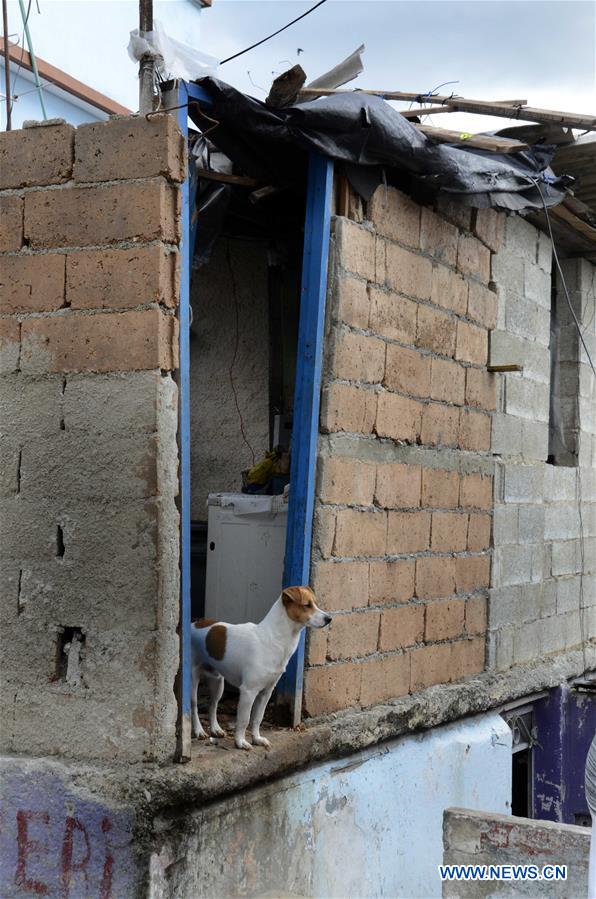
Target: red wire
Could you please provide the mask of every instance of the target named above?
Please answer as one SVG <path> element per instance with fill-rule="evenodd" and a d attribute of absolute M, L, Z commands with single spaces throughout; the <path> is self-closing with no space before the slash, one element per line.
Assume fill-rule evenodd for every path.
<path fill-rule="evenodd" d="M 234 382 L 233 371 L 236 362 L 239 346 L 239 308 L 237 292 L 230 252 L 229 239 L 226 245 L 226 259 L 229 267 L 234 304 L 235 314 L 235 340 L 233 357 L 229 369 L 229 377 L 235 404 L 240 423 L 240 429 L 243 440 L 251 454 L 253 468 L 256 463 L 256 458 L 255 453 L 247 437 L 245 427 L 244 421 L 240 407 L 236 387 Z"/>

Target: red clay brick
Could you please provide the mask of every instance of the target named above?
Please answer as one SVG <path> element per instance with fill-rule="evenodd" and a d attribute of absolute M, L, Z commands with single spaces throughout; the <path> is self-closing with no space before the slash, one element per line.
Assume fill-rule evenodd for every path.
<path fill-rule="evenodd" d="M 399 340 L 405 343 L 413 344 L 415 340 L 418 303 L 414 301 L 401 296 L 393 292 L 386 292 L 377 287 L 370 286 L 369 290 L 370 296 L 370 329 L 387 338 Z"/>
<path fill-rule="evenodd" d="M 320 607 L 331 612 L 342 611 L 364 607 L 368 605 L 369 562 L 351 561 L 346 562 L 318 561 L 314 567 L 313 586 Z"/>
<path fill-rule="evenodd" d="M 171 370 L 177 367 L 177 320 L 172 316 L 167 316 L 158 309 L 149 309 L 144 311 L 89 315 L 78 313 L 70 313 L 54 317 L 27 319 L 22 323 L 22 343 L 21 364 L 22 370 L 30 373 L 92 371 L 100 372 L 157 369 Z"/>
<path fill-rule="evenodd" d="M 383 463 L 376 466 L 376 483 L 374 495 L 375 503 L 384 508 L 412 508 L 420 506 L 421 484 L 421 466 L 397 463 Z"/>
<path fill-rule="evenodd" d="M 71 177 L 73 160 L 74 130 L 72 125 L 60 124 L 0 132 L 0 189 L 50 185 L 66 181 Z"/>
<path fill-rule="evenodd" d="M 336 295 L 337 319 L 355 327 L 365 329 L 369 327 L 370 311 L 371 305 L 367 288 L 366 282 L 344 275 L 339 275 L 336 281 Z"/>
<path fill-rule="evenodd" d="M 4 195 L 0 197 L 0 251 L 4 252 L 19 251 L 23 244 L 23 215 L 24 201 L 22 196 L 14 195 Z"/>
<path fill-rule="evenodd" d="M 383 379 L 385 368 L 385 352 L 386 344 L 377 338 L 350 331 L 341 331 L 335 333 L 335 344 L 331 363 L 334 376 L 339 379 L 352 380 L 368 383 L 380 383 Z"/>
<path fill-rule="evenodd" d="M 472 592 L 478 589 L 489 587 L 490 581 L 490 555 L 482 555 L 480 556 L 457 557 L 456 562 L 456 578 L 457 592 Z"/>
<path fill-rule="evenodd" d="M 465 369 L 456 363 L 451 361 L 433 358 L 431 368 L 431 387 L 430 394 L 433 399 L 451 403 L 458 405 L 463 405 L 465 396 Z"/>
<path fill-rule="evenodd" d="M 339 264 L 346 270 L 369 280 L 375 280 L 375 236 L 372 231 L 361 225 L 356 224 L 344 218 L 337 218 L 335 226 L 335 235 Z"/>
<path fill-rule="evenodd" d="M 469 518 L 467 541 L 467 550 L 474 552 L 478 552 L 489 548 L 490 544 L 491 530 L 491 515 L 483 513 L 470 513 Z"/>
<path fill-rule="evenodd" d="M 409 653 L 397 655 L 392 655 L 379 659 L 366 660 L 361 663 L 362 673 L 360 703 L 361 707 L 366 707 L 405 695 L 409 692 L 410 668 L 410 658 Z"/>
<path fill-rule="evenodd" d="M 369 433 L 373 431 L 376 416 L 377 394 L 373 391 L 354 385 L 349 385 L 335 382 L 330 384 L 322 393 L 321 408 L 321 431 L 326 432 L 344 431 L 348 432 Z"/>
<path fill-rule="evenodd" d="M 120 241 L 145 241 L 162 240 L 175 243 L 179 237 L 179 213 L 180 193 L 178 188 L 170 185 L 162 178 L 149 181 L 107 185 L 85 188 L 65 188 L 61 190 L 47 190 L 28 192 L 25 197 L 25 234 L 33 248 L 76 246 L 83 247 L 114 243 Z"/>
<path fill-rule="evenodd" d="M 431 515 L 426 512 L 397 512 L 389 511 L 388 516 L 387 545 L 387 552 L 391 555 L 399 555 L 428 550 L 430 542 L 430 533 Z"/>
<path fill-rule="evenodd" d="M 418 299 L 430 299 L 432 280 L 432 264 L 430 260 L 402 248 L 394 244 L 386 244 L 386 281 L 393 290 Z"/>
<path fill-rule="evenodd" d="M 459 361 L 482 365 L 486 365 L 488 356 L 488 330 L 465 322 L 459 321 L 457 324 L 457 332 L 455 358 Z"/>
<path fill-rule="evenodd" d="M 369 600 L 371 605 L 406 601 L 412 598 L 414 594 L 415 564 L 414 560 L 405 560 L 403 561 L 376 561 L 370 562 L 369 587 Z"/>
<path fill-rule="evenodd" d="M 423 407 L 421 403 L 395 394 L 385 392 L 379 394 L 375 429 L 379 437 L 389 437 L 395 440 L 402 440 L 408 442 L 416 442 L 420 435 L 422 412 Z"/>
<path fill-rule="evenodd" d="M 430 392 L 430 381 L 431 359 L 417 351 L 390 344 L 387 348 L 386 367 L 384 379 L 384 384 L 391 390 L 407 393 L 419 397 L 428 397 Z"/>
<path fill-rule="evenodd" d="M 377 410 L 377 393 L 356 386 L 339 383 L 333 383 L 322 393 L 321 414 L 321 429 L 325 432 L 335 432 L 339 431 L 370 434 L 374 429 Z"/>
<path fill-rule="evenodd" d="M 467 315 L 471 318 L 487 329 L 495 329 L 497 322 L 497 312 L 498 302 L 496 293 L 478 282 L 472 281 L 469 283 Z"/>
<path fill-rule="evenodd" d="M 422 208 L 420 243 L 421 249 L 431 254 L 438 260 L 454 266 L 457 256 L 458 234 L 457 228 L 427 208 Z"/>
<path fill-rule="evenodd" d="M 485 247 L 481 242 L 474 237 L 462 234 L 459 238 L 457 258 L 457 267 L 464 274 L 472 275 L 487 283 L 490 279 L 490 250 Z"/>
<path fill-rule="evenodd" d="M 333 508 L 317 505 L 315 511 L 313 531 L 313 543 L 322 558 L 326 559 L 330 557 L 332 553 L 335 536 L 336 522 L 336 510 Z"/>
<path fill-rule="evenodd" d="M 361 674 L 362 670 L 361 664 L 347 662 L 323 667 L 306 669 L 304 676 L 304 691 L 303 702 L 305 714 L 310 717 L 326 714 L 357 705 L 360 699 Z"/>
<path fill-rule="evenodd" d="M 458 552 L 466 550 L 467 546 L 468 517 L 465 513 L 449 512 L 434 512 L 432 516 L 431 549 L 437 552 Z"/>
<path fill-rule="evenodd" d="M 452 600 L 429 603 L 426 607 L 425 642 L 431 642 L 452 639 L 461 635 L 464 629 L 465 599 L 453 599 Z"/>
<path fill-rule="evenodd" d="M 332 456 L 320 460 L 320 471 L 319 496 L 323 502 L 334 504 L 363 505 L 371 505 L 373 501 L 376 475 L 375 465 L 355 459 Z"/>
<path fill-rule="evenodd" d="M 473 227 L 474 232 L 479 239 L 494 252 L 497 252 L 500 248 L 504 231 L 505 213 L 489 208 L 484 209 L 478 209 L 475 211 Z"/>
<path fill-rule="evenodd" d="M 0 313 L 55 311 L 64 305 L 65 291 L 65 256 L 61 254 L 44 254 L 42 255 L 24 255 L 3 257 L 1 264 L 0 297 Z"/>
<path fill-rule="evenodd" d="M 493 411 L 496 409 L 496 380 L 494 374 L 478 369 L 468 368 L 466 372 L 466 404 L 478 407 L 484 410 Z"/>
<path fill-rule="evenodd" d="M 448 314 L 427 306 L 419 306 L 418 312 L 416 345 L 423 347 L 441 355 L 453 357 L 456 344 L 456 320 Z"/>
<path fill-rule="evenodd" d="M 379 628 L 380 612 L 373 610 L 367 610 L 363 612 L 356 612 L 335 616 L 329 629 L 327 648 L 327 655 L 329 659 L 334 661 L 369 655 L 377 651 Z"/>
<path fill-rule="evenodd" d="M 382 611 L 379 638 L 379 649 L 383 652 L 406 648 L 422 641 L 424 632 L 424 605 L 410 604 L 394 608 L 386 609 Z"/>
<path fill-rule="evenodd" d="M 492 508 L 492 477 L 489 475 L 483 475 L 479 473 L 473 473 L 462 476 L 460 490 L 460 504 L 462 508 L 489 510 Z"/>
<path fill-rule="evenodd" d="M 431 297 L 432 302 L 437 305 L 463 315 L 466 311 L 468 300 L 468 283 L 458 274 L 442 265 L 434 265 L 433 270 L 433 275 Z"/>
<path fill-rule="evenodd" d="M 371 556 L 381 556 L 385 554 L 386 548 L 386 536 L 387 528 L 386 513 L 377 511 L 373 512 L 366 512 L 349 509 L 342 509 L 337 512 L 337 519 L 334 549 L 334 555 L 342 557 Z"/>
<path fill-rule="evenodd" d="M 8 373 L 16 371 L 19 367 L 20 347 L 20 324 L 16 318 L 0 318 L 0 373 Z"/>
<path fill-rule="evenodd" d="M 399 241 L 416 248 L 419 246 L 420 232 L 420 208 L 411 198 L 392 187 L 381 185 L 376 190 L 368 202 L 367 215 L 377 232 L 381 235 L 390 239 Z"/>
<path fill-rule="evenodd" d="M 470 639 L 454 642 L 451 646 L 451 681 L 456 681 L 464 677 L 470 676 L 481 673 L 484 669 L 485 663 L 485 640 L 483 636 L 480 638 Z"/>
<path fill-rule="evenodd" d="M 148 247 L 91 250 L 68 253 L 66 273 L 66 298 L 72 308 L 88 309 L 95 308 L 124 308 L 156 302 L 173 308 L 178 302 L 178 255 L 159 245 L 153 245 Z"/>
<path fill-rule="evenodd" d="M 450 557 L 421 557 L 416 560 L 416 597 L 423 599 L 449 596 L 455 593 L 455 559 Z"/>
<path fill-rule="evenodd" d="M 433 446 L 457 446 L 459 427 L 459 408 L 451 406 L 430 403 L 424 407 L 422 416 L 421 439 L 422 444 Z"/>
<path fill-rule="evenodd" d="M 471 451 L 486 451 L 490 449 L 491 435 L 491 416 L 477 411 L 461 409 L 460 412 L 459 434 L 458 441 L 460 448 Z"/>
<path fill-rule="evenodd" d="M 305 660 L 307 666 L 321 665 L 326 662 L 327 654 L 327 647 L 328 629 L 312 629 L 308 628 L 307 633 Z"/>
<path fill-rule="evenodd" d="M 411 651 L 411 668 L 410 691 L 413 693 L 436 684 L 449 683 L 451 675 L 451 644 L 436 644 Z"/>
<path fill-rule="evenodd" d="M 457 508 L 459 499 L 460 487 L 460 475 L 456 472 L 440 469 L 422 468 L 422 482 L 421 501 L 423 506 L 429 508 L 450 509 Z"/>
<path fill-rule="evenodd" d="M 485 596 L 475 596 L 469 598 L 466 602 L 465 621 L 467 634 L 470 635 L 484 634 L 486 632 L 487 616 L 487 600 Z"/>
<path fill-rule="evenodd" d="M 144 115 L 109 119 L 105 121 L 82 124 L 76 129 L 74 175 L 75 180 L 81 182 L 93 182 L 153 177 L 162 175 L 173 181 L 184 181 L 186 165 L 184 142 L 174 117 L 164 114 L 152 116 L 148 121 Z"/>

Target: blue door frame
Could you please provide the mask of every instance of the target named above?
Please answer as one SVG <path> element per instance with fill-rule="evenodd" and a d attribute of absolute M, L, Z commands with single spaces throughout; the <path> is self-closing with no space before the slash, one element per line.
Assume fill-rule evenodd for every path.
<path fill-rule="evenodd" d="M 333 173 L 333 161 L 313 153 L 309 163 L 294 404 L 290 499 L 285 553 L 284 586 L 309 583 L 323 346 Z M 190 759 L 191 735 L 191 643 L 190 520 L 190 281 L 198 219 L 192 212 L 195 208 L 196 184 L 191 160 L 182 191 L 180 258 L 179 345 L 179 426 L 181 534 L 180 655 L 181 682 L 177 758 L 182 762 Z M 286 707 L 290 723 L 295 726 L 300 722 L 304 660 L 304 632 L 298 647 L 278 685 L 277 692 L 278 703 Z M 188 104 L 193 101 L 208 109 L 211 105 L 210 98 L 200 86 L 187 82 L 179 82 L 177 90 L 169 92 L 166 108 L 177 107 L 177 121 L 184 139 L 188 141 Z"/>

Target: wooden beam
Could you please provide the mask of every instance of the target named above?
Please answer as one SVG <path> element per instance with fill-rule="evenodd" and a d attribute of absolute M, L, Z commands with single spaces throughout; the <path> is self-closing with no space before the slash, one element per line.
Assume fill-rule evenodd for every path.
<path fill-rule="evenodd" d="M 528 144 L 508 139 L 482 135 L 476 135 L 424 125 L 415 125 L 415 127 L 429 138 L 440 142 L 459 143 L 476 148 L 508 154 L 529 149 Z"/>
<path fill-rule="evenodd" d="M 592 243 L 596 244 L 596 229 L 580 218 L 562 203 L 549 209 L 549 214 L 558 220 L 563 222 L 573 230 Z"/>
<path fill-rule="evenodd" d="M 486 101 L 440 95 L 427 95 L 408 92 L 369 90 L 361 90 L 356 93 L 379 96 L 387 100 L 421 101 L 427 99 L 435 103 L 445 104 L 453 110 L 548 124 L 552 123 L 583 130 L 596 130 L 596 116 L 590 116 L 573 113 L 541 109 L 528 106 L 522 101 Z M 306 97 L 310 94 L 327 95 L 338 93 L 355 93 L 348 90 L 329 90 L 303 88 L 300 95 Z"/>

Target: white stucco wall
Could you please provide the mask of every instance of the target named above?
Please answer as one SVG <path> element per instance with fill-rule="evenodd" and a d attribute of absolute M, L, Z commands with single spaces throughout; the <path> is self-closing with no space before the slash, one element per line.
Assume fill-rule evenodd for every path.
<path fill-rule="evenodd" d="M 184 817 L 184 821 L 164 822 L 163 839 L 152 861 L 151 899 L 171 899 L 182 896 L 295 896 L 328 899 L 335 897 L 411 899 L 441 897 L 441 885 L 436 870 L 442 859 L 442 821 L 444 808 L 452 806 L 510 814 L 511 776 L 511 740 L 509 728 L 497 714 L 491 713 L 394 741 L 346 758 L 325 763 Z"/>

